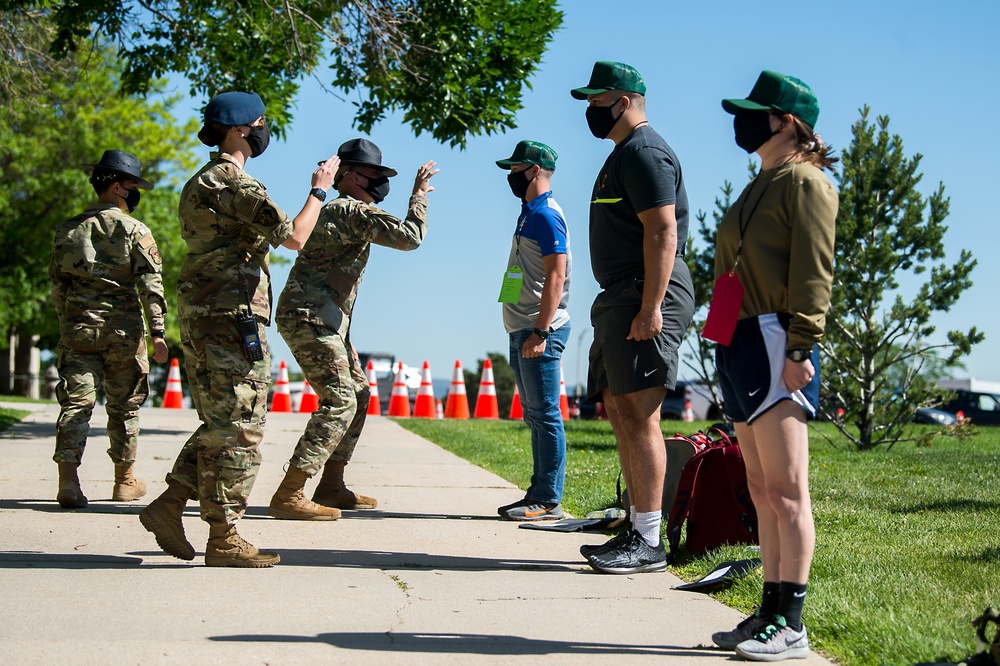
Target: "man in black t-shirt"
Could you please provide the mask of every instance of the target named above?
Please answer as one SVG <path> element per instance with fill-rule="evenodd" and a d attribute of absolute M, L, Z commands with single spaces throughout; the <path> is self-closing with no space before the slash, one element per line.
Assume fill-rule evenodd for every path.
<path fill-rule="evenodd" d="M 596 570 L 620 574 L 664 570 L 667 557 L 660 536 L 661 510 L 661 501 L 666 461 L 659 411 L 667 390 L 675 386 L 680 344 L 694 312 L 693 286 L 683 255 L 688 229 L 688 206 L 679 159 L 666 142 L 648 124 L 645 113 L 645 83 L 635 68 L 620 62 L 596 62 L 588 86 L 570 91 L 574 98 L 588 101 L 587 123 L 596 138 L 614 140 L 615 147 L 596 178 L 590 210 L 590 242 L 592 270 L 602 289 L 592 308 L 591 316 L 595 331 L 590 354 L 589 398 L 603 401 L 616 434 L 622 470 L 629 492 L 632 529 L 600 546 L 585 546 L 580 549 Z"/>

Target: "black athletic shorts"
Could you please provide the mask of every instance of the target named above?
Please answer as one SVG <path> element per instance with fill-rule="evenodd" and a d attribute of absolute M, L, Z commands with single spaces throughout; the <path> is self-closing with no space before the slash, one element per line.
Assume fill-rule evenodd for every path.
<path fill-rule="evenodd" d="M 631 324 L 641 307 L 644 280 L 629 278 L 610 284 L 597 296 L 591 310 L 591 320 L 594 327 L 594 338 L 589 357 L 588 396 L 589 400 L 600 400 L 604 389 L 609 388 L 613 397 L 656 387 L 674 388 L 679 362 L 679 349 L 693 316 L 694 306 L 693 286 L 688 268 L 681 257 L 677 257 L 666 294 L 660 308 L 663 320 L 661 332 L 655 339 L 643 341 L 628 340 Z"/>

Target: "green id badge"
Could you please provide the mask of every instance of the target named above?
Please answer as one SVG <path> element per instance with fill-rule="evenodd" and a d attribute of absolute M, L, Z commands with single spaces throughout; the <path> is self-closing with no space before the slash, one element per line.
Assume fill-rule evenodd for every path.
<path fill-rule="evenodd" d="M 514 265 L 505 272 L 499 297 L 497 302 L 506 303 L 518 303 L 524 276 L 522 270 L 519 266 Z"/>

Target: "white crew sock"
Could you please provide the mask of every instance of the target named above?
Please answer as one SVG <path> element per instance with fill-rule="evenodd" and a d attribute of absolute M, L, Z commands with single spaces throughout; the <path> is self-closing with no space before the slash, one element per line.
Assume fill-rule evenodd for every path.
<path fill-rule="evenodd" d="M 629 510 L 629 520 L 634 527 L 636 518 L 636 505 L 630 505 Z"/>
<path fill-rule="evenodd" d="M 660 511 L 652 512 L 637 512 L 633 524 L 633 528 L 643 539 L 650 546 L 655 547 L 660 541 L 660 525 L 662 520 Z"/>

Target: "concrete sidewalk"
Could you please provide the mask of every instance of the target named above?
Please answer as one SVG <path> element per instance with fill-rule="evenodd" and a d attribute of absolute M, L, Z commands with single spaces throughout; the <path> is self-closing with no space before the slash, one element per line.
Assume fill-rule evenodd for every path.
<path fill-rule="evenodd" d="M 205 568 L 201 558 L 208 533 L 194 503 L 189 503 L 184 526 L 199 555 L 191 564 L 164 555 L 138 521 L 138 512 L 165 488 L 163 480 L 181 446 L 199 422 L 193 410 L 144 409 L 137 472 L 149 485 L 149 495 L 135 503 L 111 502 L 113 467 L 107 455 L 104 411 L 95 411 L 89 449 L 79 472 L 91 506 L 79 511 L 61 510 L 55 502 L 57 472 L 51 460 L 57 406 L 9 404 L 34 413 L 0 437 L 0 664 L 336 663 L 341 664 L 503 663 L 604 664 L 625 658 L 630 663 L 719 664 L 733 661 L 734 654 L 711 648 L 711 632 L 735 627 L 742 614 L 700 594 L 669 589 L 680 581 L 668 573 L 616 576 L 594 573 L 577 552 L 581 544 L 602 542 L 602 534 L 566 534 L 523 529 L 497 518 L 495 508 L 519 497 L 513 485 L 380 418 L 371 418 L 346 476 L 352 487 L 379 500 L 378 510 L 345 512 L 344 519 L 331 522 L 278 521 L 267 517 L 266 507 L 308 416 L 269 413 L 263 449 L 264 461 L 240 533 L 256 546 L 280 551 L 282 563 L 266 570 Z M 804 664 L 829 663 L 814 654 Z"/>

